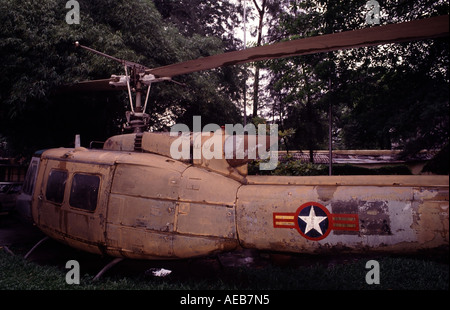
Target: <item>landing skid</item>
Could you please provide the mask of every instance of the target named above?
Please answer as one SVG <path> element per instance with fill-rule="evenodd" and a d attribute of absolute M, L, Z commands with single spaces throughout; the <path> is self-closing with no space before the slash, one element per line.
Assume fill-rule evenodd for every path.
<path fill-rule="evenodd" d="M 93 281 L 97 281 L 104 273 L 113 267 L 117 264 L 121 262 L 125 258 L 115 258 L 114 260 L 109 263 L 102 269 L 100 271 L 94 278 Z"/>
<path fill-rule="evenodd" d="M 116 265 L 123 260 L 125 259 L 123 258 L 115 258 L 114 260 L 109 263 L 99 271 L 95 277 L 94 277 L 93 281 L 95 281 L 99 280 L 102 275 L 107 271 Z M 44 242 L 50 239 L 51 238 L 47 236 L 40 240 L 28 251 L 24 257 L 24 259 L 28 259 L 29 256 Z M 12 253 L 10 250 L 5 247 L 3 247 L 6 251 Z"/>
<path fill-rule="evenodd" d="M 24 259 L 27 259 L 37 247 L 45 241 L 51 238 L 47 237 L 49 236 L 45 237 L 36 243 L 28 252 L 24 257 Z"/>

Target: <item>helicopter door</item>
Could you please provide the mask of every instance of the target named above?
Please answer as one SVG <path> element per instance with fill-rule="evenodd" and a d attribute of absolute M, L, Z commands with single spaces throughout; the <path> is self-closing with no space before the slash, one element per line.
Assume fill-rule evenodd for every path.
<path fill-rule="evenodd" d="M 91 252 L 101 254 L 105 243 L 104 237 L 107 194 L 110 187 L 110 183 L 113 167 L 108 165 L 97 165 L 75 162 L 62 162 L 49 160 L 44 175 L 44 180 L 39 198 L 39 225 L 48 233 L 57 239 L 61 239 L 70 245 Z"/>
<path fill-rule="evenodd" d="M 62 208 L 62 213 L 63 219 L 61 228 L 71 240 L 74 246 L 80 247 L 88 251 L 101 254 L 105 245 L 105 229 L 106 207 L 111 181 L 112 171 L 113 167 L 106 165 L 98 165 L 75 163 L 70 171 L 69 183 L 66 190 L 67 196 Z"/>
<path fill-rule="evenodd" d="M 60 234 L 61 230 L 60 224 L 61 214 L 61 210 L 64 200 L 66 184 L 68 179 L 69 173 L 67 169 L 60 167 L 58 162 L 45 160 L 41 165 L 46 168 L 43 174 L 39 179 L 36 189 L 36 191 L 39 191 L 37 202 L 37 217 L 35 220 L 39 226 L 51 235 Z"/>

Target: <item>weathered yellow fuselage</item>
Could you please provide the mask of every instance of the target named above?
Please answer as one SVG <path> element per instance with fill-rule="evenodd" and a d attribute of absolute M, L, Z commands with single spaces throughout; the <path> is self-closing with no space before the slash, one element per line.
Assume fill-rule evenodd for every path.
<path fill-rule="evenodd" d="M 201 256 L 244 247 L 264 250 L 299 253 L 316 253 L 333 249 L 344 249 L 354 251 L 376 250 L 405 251 L 447 246 L 449 241 L 448 198 L 449 181 L 447 176 L 347 176 L 301 177 L 247 176 L 244 167 L 229 167 L 226 162 L 208 161 L 180 162 L 165 156 L 164 146 L 158 144 L 158 154 L 147 152 L 136 153 L 116 140 L 107 142 L 105 150 L 88 150 L 84 148 L 48 150 L 42 154 L 32 201 L 32 215 L 34 223 L 46 234 L 69 245 L 89 252 L 114 256 L 144 259 L 174 259 Z M 146 142 L 151 136 L 144 136 L 144 151 Z M 124 142 L 128 137 L 120 137 Z"/>

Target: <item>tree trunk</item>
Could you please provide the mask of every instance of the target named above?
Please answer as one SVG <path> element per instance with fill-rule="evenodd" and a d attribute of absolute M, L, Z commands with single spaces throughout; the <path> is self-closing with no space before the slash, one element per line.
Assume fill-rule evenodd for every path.
<path fill-rule="evenodd" d="M 262 33 L 264 18 L 264 16 L 266 8 L 266 0 L 263 0 L 262 5 L 260 8 L 256 1 L 257 0 L 253 0 L 253 2 L 259 14 L 258 34 L 257 39 L 256 46 L 261 46 L 262 42 Z M 258 66 L 258 65 L 256 65 L 255 74 L 254 84 L 253 103 L 253 117 L 256 117 L 257 115 L 259 104 L 259 92 L 260 70 Z"/>

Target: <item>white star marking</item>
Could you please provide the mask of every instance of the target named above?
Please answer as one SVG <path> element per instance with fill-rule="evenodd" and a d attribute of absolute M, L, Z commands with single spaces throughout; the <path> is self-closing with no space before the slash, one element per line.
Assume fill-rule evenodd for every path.
<path fill-rule="evenodd" d="M 306 223 L 305 234 L 307 234 L 310 230 L 314 229 L 322 235 L 323 235 L 323 233 L 321 229 L 319 224 L 327 218 L 326 216 L 316 216 L 313 205 L 312 207 L 311 205 L 309 216 L 300 216 L 299 214 L 299 218 Z"/>

